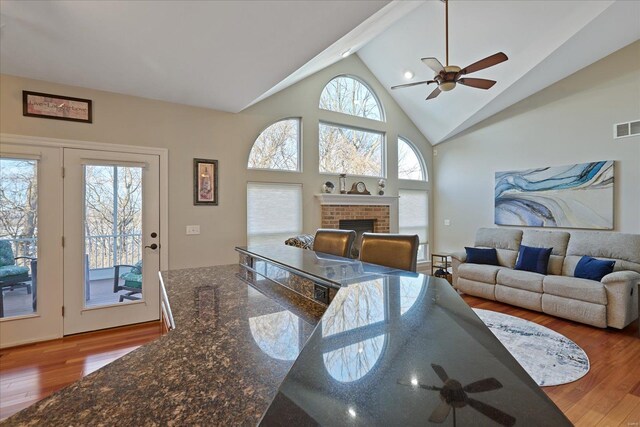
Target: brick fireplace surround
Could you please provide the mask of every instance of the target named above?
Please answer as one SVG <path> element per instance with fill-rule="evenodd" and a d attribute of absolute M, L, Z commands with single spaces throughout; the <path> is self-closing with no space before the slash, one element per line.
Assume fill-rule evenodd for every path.
<path fill-rule="evenodd" d="M 374 232 L 379 233 L 389 233 L 390 227 L 390 207 L 381 205 L 347 205 L 343 204 L 339 205 L 327 204 L 321 205 L 321 228 L 339 229 L 339 220 L 374 220 Z"/>

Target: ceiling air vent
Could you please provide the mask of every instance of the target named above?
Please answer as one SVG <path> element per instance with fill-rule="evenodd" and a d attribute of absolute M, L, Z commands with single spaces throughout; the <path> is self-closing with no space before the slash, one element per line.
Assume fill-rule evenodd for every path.
<path fill-rule="evenodd" d="M 630 122 L 615 124 L 614 127 L 614 139 L 632 136 L 640 135 L 640 119 L 635 121 Z"/>

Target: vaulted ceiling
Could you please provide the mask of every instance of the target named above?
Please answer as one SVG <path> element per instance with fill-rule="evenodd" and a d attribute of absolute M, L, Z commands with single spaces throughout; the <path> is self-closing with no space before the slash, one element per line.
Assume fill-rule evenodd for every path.
<path fill-rule="evenodd" d="M 237 112 L 340 60 L 344 51 L 356 52 L 385 87 L 432 78 L 434 73 L 419 61 L 423 57 L 435 56 L 444 63 L 444 4 L 438 0 L 418 1 L 219 1 L 29 1 L 1 0 L 0 5 L 0 69 L 2 73 L 233 112 Z M 440 143 L 467 128 L 640 38 L 640 1 L 454 0 L 449 4 L 450 62 L 462 67 L 501 50 L 509 56 L 508 61 L 472 75 L 499 81 L 488 91 L 459 86 L 433 100 L 424 101 L 434 85 L 391 91 L 392 95 L 432 144 Z M 412 80 L 404 80 L 404 71 L 416 73 Z"/>
<path fill-rule="evenodd" d="M 2 73 L 233 112 L 241 110 L 388 4 L 388 0 L 358 2 L 340 1 L 86 1 L 27 1 L 1 0 L 0 69 Z"/>

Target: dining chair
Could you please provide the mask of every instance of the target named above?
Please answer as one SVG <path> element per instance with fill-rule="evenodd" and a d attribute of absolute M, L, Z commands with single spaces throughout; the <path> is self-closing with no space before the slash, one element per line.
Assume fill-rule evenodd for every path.
<path fill-rule="evenodd" d="M 352 230 L 330 229 L 318 229 L 315 236 L 313 246 L 313 251 L 330 254 L 342 257 L 350 257 L 352 246 L 356 236 L 356 232 Z"/>
<path fill-rule="evenodd" d="M 360 260 L 364 262 L 415 272 L 417 267 L 417 255 L 419 244 L 419 235 L 382 234 L 384 233 L 363 233 L 362 242 L 360 252 Z"/>

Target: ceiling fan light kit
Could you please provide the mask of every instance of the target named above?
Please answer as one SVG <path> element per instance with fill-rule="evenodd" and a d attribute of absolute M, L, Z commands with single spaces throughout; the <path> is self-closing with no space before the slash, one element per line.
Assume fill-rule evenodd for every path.
<path fill-rule="evenodd" d="M 426 84 L 436 83 L 439 86 L 431 92 L 426 99 L 428 100 L 436 97 L 442 92 L 452 91 L 458 84 L 486 90 L 492 87 L 497 82 L 493 80 L 474 78 L 465 78 L 464 76 L 498 64 L 507 60 L 507 55 L 502 52 L 497 53 L 474 63 L 464 68 L 453 65 L 449 65 L 448 16 L 448 0 L 443 0 L 445 7 L 445 40 L 446 64 L 444 67 L 439 60 L 433 57 L 422 58 L 422 62 L 434 71 L 436 74 L 432 80 L 428 80 L 399 85 L 390 87 L 392 90 Z"/>

